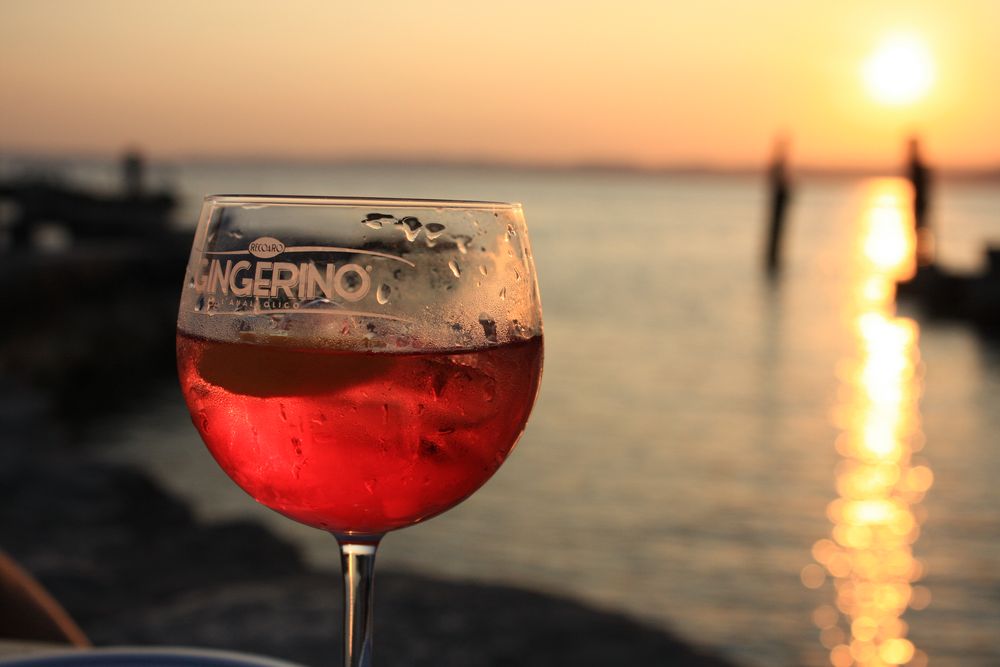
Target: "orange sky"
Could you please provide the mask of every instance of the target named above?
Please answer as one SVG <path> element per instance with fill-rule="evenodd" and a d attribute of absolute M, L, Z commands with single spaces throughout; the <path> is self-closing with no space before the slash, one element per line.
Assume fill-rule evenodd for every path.
<path fill-rule="evenodd" d="M 552 0 L 335 2 L 224 0 L 153 2 L 98 0 L 0 2 L 0 150 L 115 153 L 126 145 L 140 145 L 155 157 L 242 155 L 323 158 L 352 157 L 443 157 L 544 162 L 612 161 L 649 165 L 696 163 L 736 166 L 761 162 L 777 129 L 791 131 L 795 163 L 834 166 L 892 166 L 902 158 L 902 137 L 913 128 L 923 132 L 930 158 L 943 166 L 996 166 L 1000 161 L 1000 41 L 993 38 L 1000 21 L 1000 2 L 965 0 L 929 3 L 914 2 L 702 0 L 698 2 Z M 907 30 L 923 39 L 934 60 L 936 82 L 925 100 L 898 109 L 879 105 L 864 88 L 861 64 L 888 32 Z"/>

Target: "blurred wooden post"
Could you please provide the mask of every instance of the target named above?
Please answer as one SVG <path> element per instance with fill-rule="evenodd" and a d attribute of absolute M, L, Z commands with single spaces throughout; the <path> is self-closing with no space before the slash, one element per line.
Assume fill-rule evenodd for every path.
<path fill-rule="evenodd" d="M 775 277 L 780 269 L 781 259 L 782 239 L 784 231 L 787 208 L 791 194 L 791 186 L 787 171 L 787 140 L 783 137 L 779 137 L 775 142 L 772 156 L 768 169 L 768 203 L 767 236 L 765 266 L 768 276 Z"/>

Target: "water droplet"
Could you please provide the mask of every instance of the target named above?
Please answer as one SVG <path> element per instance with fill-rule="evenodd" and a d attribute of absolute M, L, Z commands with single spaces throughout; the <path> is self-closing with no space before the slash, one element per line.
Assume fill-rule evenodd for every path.
<path fill-rule="evenodd" d="M 505 300 L 506 296 L 506 287 L 502 287 L 499 293 L 499 296 L 500 300 Z"/>
<path fill-rule="evenodd" d="M 517 268 L 513 269 L 515 280 L 517 282 L 521 281 L 521 276 L 517 269 L 515 269 Z"/>
<path fill-rule="evenodd" d="M 195 280 L 194 276 L 191 276 L 188 281 L 188 287 L 192 289 L 195 285 Z"/>
<path fill-rule="evenodd" d="M 279 403 L 279 410 L 281 419 L 286 422 L 288 421 L 284 403 Z"/>
<path fill-rule="evenodd" d="M 516 232 L 511 224 L 508 224 L 506 230 L 505 239 L 509 242 L 516 236 Z"/>
<path fill-rule="evenodd" d="M 485 265 L 480 265 L 479 267 L 479 271 L 481 275 L 486 276 L 488 275 L 488 271 Z"/>
<path fill-rule="evenodd" d="M 427 232 L 427 236 L 428 240 L 433 240 L 437 238 L 444 233 L 445 229 L 445 225 L 438 223 L 428 223 L 425 227 Z"/>
<path fill-rule="evenodd" d="M 402 276 L 402 270 L 400 269 L 396 269 L 393 273 L 393 275 L 394 279 L 399 280 Z"/>
<path fill-rule="evenodd" d="M 366 490 L 369 494 L 374 495 L 377 487 L 377 478 L 370 478 L 364 481 L 364 486 Z"/>
<path fill-rule="evenodd" d="M 481 313 L 478 319 L 480 324 L 483 328 L 485 337 L 488 342 L 497 342 L 497 336 L 495 320 L 485 313 Z"/>
<path fill-rule="evenodd" d="M 351 330 L 350 324 L 345 323 L 342 327 L 341 330 L 341 334 L 344 335 L 348 335 L 350 332 L 350 328 Z"/>
<path fill-rule="evenodd" d="M 230 230 L 226 233 L 229 237 L 237 240 L 242 239 L 244 235 L 238 230 Z"/>
<path fill-rule="evenodd" d="M 496 394 L 496 381 L 492 378 L 487 378 L 483 385 L 484 400 L 488 403 L 493 402 Z"/>
<path fill-rule="evenodd" d="M 408 241 L 412 242 L 415 241 L 423 226 L 419 219 L 413 216 L 405 216 L 397 221 L 396 225 L 401 227 Z"/>
<path fill-rule="evenodd" d="M 378 288 L 376 292 L 376 300 L 380 305 L 384 305 L 388 303 L 391 290 L 390 285 L 383 283 Z"/>
<path fill-rule="evenodd" d="M 199 419 L 200 425 L 200 430 L 203 432 L 207 432 L 209 429 L 209 420 L 205 411 L 203 410 L 198 412 Z"/>
<path fill-rule="evenodd" d="M 389 406 L 387 403 L 383 403 L 382 409 L 383 411 L 383 422 L 388 425 L 389 422 Z"/>
<path fill-rule="evenodd" d="M 450 260 L 448 264 L 450 269 L 455 277 L 461 277 L 461 270 L 458 264 L 455 260 Z"/>
<path fill-rule="evenodd" d="M 458 250 L 459 250 L 461 254 L 467 254 L 468 251 L 467 246 L 471 239 L 470 237 L 464 236 L 455 236 L 454 241 Z"/>
<path fill-rule="evenodd" d="M 518 320 L 515 319 L 511 321 L 513 331 L 515 336 L 522 339 L 528 339 L 532 337 L 532 333 L 529 328 L 521 324 Z"/>
<path fill-rule="evenodd" d="M 368 213 L 362 223 L 373 229 L 378 229 L 382 228 L 384 220 L 395 220 L 395 217 L 389 214 L 375 213 Z"/>
<path fill-rule="evenodd" d="M 421 437 L 419 445 L 419 452 L 420 456 L 428 458 L 438 458 L 443 452 L 443 447 L 438 443 Z"/>
<path fill-rule="evenodd" d="M 195 312 L 200 312 L 204 309 L 205 299 L 203 296 L 199 296 L 195 303 L 194 308 Z"/>
<path fill-rule="evenodd" d="M 455 428 L 453 427 L 440 427 L 437 432 L 440 434 L 444 435 L 451 434 L 455 432 Z"/>

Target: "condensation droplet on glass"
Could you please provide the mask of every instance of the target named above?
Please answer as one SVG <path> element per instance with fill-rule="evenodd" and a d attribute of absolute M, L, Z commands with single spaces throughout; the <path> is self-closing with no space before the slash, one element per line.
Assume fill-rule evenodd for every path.
<path fill-rule="evenodd" d="M 514 335 L 521 339 L 527 339 L 531 337 L 531 332 L 527 327 L 523 325 L 515 318 L 511 323 Z"/>
<path fill-rule="evenodd" d="M 443 224 L 437 223 L 429 223 L 425 225 L 427 240 L 432 241 L 442 235 L 446 229 Z"/>
<path fill-rule="evenodd" d="M 384 220 L 395 220 L 394 215 L 379 213 L 368 213 L 362 223 L 373 229 L 378 229 L 382 228 Z"/>
<path fill-rule="evenodd" d="M 341 330 L 341 334 L 345 335 L 349 334 L 351 329 L 350 324 L 345 323 L 342 328 Z"/>
<path fill-rule="evenodd" d="M 376 300 L 380 305 L 384 305 L 388 303 L 391 290 L 390 285 L 383 283 L 378 288 L 376 292 Z"/>
<path fill-rule="evenodd" d="M 393 275 L 394 279 L 399 280 L 402 276 L 402 270 L 400 269 L 396 269 L 393 273 Z"/>
<path fill-rule="evenodd" d="M 238 230 L 228 230 L 227 235 L 231 238 L 238 240 L 243 238 L 243 234 Z"/>
<path fill-rule="evenodd" d="M 481 313 L 478 318 L 478 320 L 483 329 L 485 337 L 488 342 L 497 342 L 497 333 L 495 320 L 486 313 Z"/>
<path fill-rule="evenodd" d="M 481 275 L 486 276 L 488 275 L 488 271 L 485 265 L 479 265 L 479 271 Z"/>
<path fill-rule="evenodd" d="M 199 296 L 195 303 L 194 308 L 195 312 L 199 312 L 203 310 L 205 303 L 205 299 L 203 296 Z"/>
<path fill-rule="evenodd" d="M 365 489 L 369 494 L 374 495 L 377 485 L 377 478 L 368 478 L 364 483 Z"/>
<path fill-rule="evenodd" d="M 450 260 L 448 263 L 449 268 L 455 277 L 461 277 L 461 270 L 458 264 L 455 260 Z"/>
<path fill-rule="evenodd" d="M 397 225 L 401 227 L 408 241 L 412 242 L 416 240 L 423 226 L 419 219 L 413 216 L 405 216 L 397 221 Z"/>
<path fill-rule="evenodd" d="M 465 237 L 455 237 L 454 240 L 457 247 L 461 254 L 467 254 L 467 246 L 469 239 Z"/>
<path fill-rule="evenodd" d="M 483 397 L 486 403 L 494 402 L 493 401 L 496 395 L 496 380 L 491 377 L 487 377 L 483 384 Z"/>
<path fill-rule="evenodd" d="M 517 269 L 515 269 L 517 268 L 513 269 L 515 280 L 517 282 L 521 281 L 521 276 Z"/>
<path fill-rule="evenodd" d="M 188 281 L 188 287 L 192 289 L 195 285 L 195 280 L 194 276 L 191 276 Z"/>
<path fill-rule="evenodd" d="M 499 296 L 500 300 L 505 300 L 506 296 L 506 287 L 502 287 L 499 293 Z"/>
<path fill-rule="evenodd" d="M 516 232 L 511 224 L 508 224 L 506 230 L 505 239 L 509 242 L 516 236 Z"/>

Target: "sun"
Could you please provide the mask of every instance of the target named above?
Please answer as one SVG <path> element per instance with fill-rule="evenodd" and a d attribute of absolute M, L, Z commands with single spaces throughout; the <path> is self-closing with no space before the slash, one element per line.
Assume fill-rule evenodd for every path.
<path fill-rule="evenodd" d="M 862 73 L 869 92 L 876 101 L 891 106 L 901 106 L 917 102 L 927 94 L 934 82 L 934 69 L 931 55 L 923 40 L 913 34 L 896 34 L 886 37 L 864 63 Z"/>

